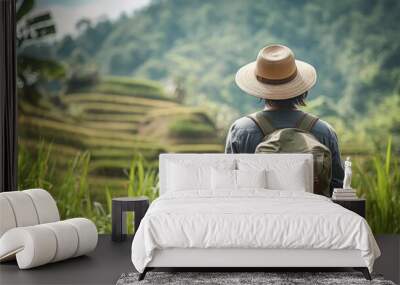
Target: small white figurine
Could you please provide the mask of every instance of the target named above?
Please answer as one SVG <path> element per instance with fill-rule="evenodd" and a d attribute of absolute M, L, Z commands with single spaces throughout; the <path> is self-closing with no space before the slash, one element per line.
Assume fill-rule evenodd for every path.
<path fill-rule="evenodd" d="M 345 174 L 343 184 L 343 189 L 352 189 L 351 184 L 352 174 L 352 170 L 351 166 L 352 164 L 350 158 L 351 157 L 347 157 L 345 163 Z"/>

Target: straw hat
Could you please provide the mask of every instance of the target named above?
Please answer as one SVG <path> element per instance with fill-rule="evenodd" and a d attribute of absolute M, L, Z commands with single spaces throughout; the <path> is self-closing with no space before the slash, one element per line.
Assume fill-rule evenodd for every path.
<path fill-rule="evenodd" d="M 280 100 L 292 98 L 300 95 L 309 90 L 315 85 L 317 77 L 315 68 L 311 65 L 305 62 L 295 59 L 294 53 L 288 47 L 281 45 L 270 45 L 261 49 L 257 57 L 256 61 L 250 63 L 240 68 L 236 74 L 235 80 L 237 85 L 245 92 L 249 94 L 263 99 Z"/>

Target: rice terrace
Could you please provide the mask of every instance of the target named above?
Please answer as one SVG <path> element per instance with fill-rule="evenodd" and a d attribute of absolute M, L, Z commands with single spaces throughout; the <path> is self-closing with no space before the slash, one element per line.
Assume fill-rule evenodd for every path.
<path fill-rule="evenodd" d="M 126 171 L 130 166 L 134 156 L 140 154 L 150 167 L 158 164 L 158 154 L 162 152 L 223 152 L 223 141 L 218 137 L 215 125 L 206 111 L 198 108 L 185 106 L 169 96 L 159 85 L 150 81 L 142 81 L 118 77 L 106 77 L 97 84 L 85 90 L 77 90 L 73 93 L 61 95 L 59 100 L 41 100 L 36 106 L 25 101 L 20 102 L 20 114 L 19 118 L 20 142 L 23 147 L 30 148 L 37 148 L 41 142 L 51 144 L 52 158 L 56 160 L 57 172 L 65 170 L 68 162 L 78 154 L 86 151 L 90 152 L 90 160 L 88 177 L 89 183 L 89 188 L 96 198 L 103 200 L 105 187 L 111 190 L 113 195 L 126 192 L 128 181 Z"/>

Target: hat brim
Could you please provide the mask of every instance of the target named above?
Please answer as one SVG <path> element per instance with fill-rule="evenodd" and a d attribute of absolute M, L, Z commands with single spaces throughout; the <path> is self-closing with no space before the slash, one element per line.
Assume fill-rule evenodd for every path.
<path fill-rule="evenodd" d="M 317 78 L 317 74 L 315 68 L 311 65 L 305 62 L 298 60 L 295 61 L 297 68 L 297 76 L 289 82 L 281 84 L 270 84 L 261 82 L 257 80 L 255 73 L 256 61 L 252 62 L 240 68 L 236 74 L 235 79 L 236 84 L 245 92 L 250 95 L 263 99 L 280 100 L 289 99 L 300 95 L 311 89 L 315 85 Z"/>

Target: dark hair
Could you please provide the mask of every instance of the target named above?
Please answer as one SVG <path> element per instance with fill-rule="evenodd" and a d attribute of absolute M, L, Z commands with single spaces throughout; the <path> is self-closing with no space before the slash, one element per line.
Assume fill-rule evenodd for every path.
<path fill-rule="evenodd" d="M 265 105 L 270 106 L 286 108 L 290 108 L 300 106 L 306 106 L 306 104 L 305 100 L 308 94 L 308 91 L 306 91 L 306 92 L 302 94 L 292 98 L 280 100 L 264 99 Z"/>

